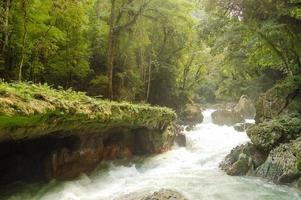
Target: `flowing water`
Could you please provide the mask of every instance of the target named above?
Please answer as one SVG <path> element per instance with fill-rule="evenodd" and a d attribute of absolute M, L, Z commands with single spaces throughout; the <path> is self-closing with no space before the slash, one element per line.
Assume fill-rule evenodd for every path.
<path fill-rule="evenodd" d="M 284 186 L 279 186 L 257 178 L 245 177 L 234 177 L 228 176 L 218 168 L 218 165 L 232 148 L 240 144 L 248 142 L 249 140 L 245 133 L 236 132 L 232 127 L 221 126 L 217 126 L 211 123 L 210 115 L 212 111 L 208 110 L 204 112 L 205 118 L 204 122 L 196 127 L 194 130 L 187 133 L 187 147 L 183 148 L 179 148 L 175 147 L 172 151 L 156 156 L 143 159 L 143 162 L 125 166 L 111 164 L 108 169 L 95 171 L 91 176 L 83 176 L 77 180 L 63 183 L 53 182 L 43 186 L 39 185 L 34 185 L 30 186 L 22 192 L 17 193 L 7 199 L 14 200 L 109 200 L 134 192 L 155 191 L 164 188 L 168 188 L 177 190 L 182 193 L 190 200 L 297 200 L 301 200 L 301 194 L 294 189 Z"/>

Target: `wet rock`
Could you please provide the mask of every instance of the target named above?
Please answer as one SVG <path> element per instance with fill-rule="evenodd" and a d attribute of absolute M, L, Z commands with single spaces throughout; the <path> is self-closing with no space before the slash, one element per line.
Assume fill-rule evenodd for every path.
<path fill-rule="evenodd" d="M 244 132 L 245 131 L 244 124 L 245 123 L 238 123 L 233 126 L 236 131 L 240 132 Z"/>
<path fill-rule="evenodd" d="M 250 127 L 254 125 L 255 124 L 249 123 L 238 123 L 234 125 L 234 129 L 239 132 L 244 132 L 245 131 Z"/>
<path fill-rule="evenodd" d="M 163 130 L 159 130 L 139 129 L 135 131 L 135 141 L 134 146 L 138 155 L 162 153 L 170 150 L 173 146 L 177 137 L 181 137 L 179 132 L 177 132 L 176 128 L 173 126 L 169 126 Z"/>
<path fill-rule="evenodd" d="M 301 177 L 300 177 L 297 183 L 297 188 L 301 190 Z"/>
<path fill-rule="evenodd" d="M 266 178 L 277 183 L 291 183 L 298 180 L 300 176 L 300 171 L 298 168 L 299 163 L 301 160 L 301 137 L 290 143 L 282 144 L 278 147 L 272 150 L 269 155 L 266 161 L 256 170 L 255 175 L 261 177 Z"/>
<path fill-rule="evenodd" d="M 180 117 L 182 121 L 185 125 L 194 126 L 197 124 L 202 123 L 204 118 L 201 107 L 199 104 L 194 103 L 192 104 L 188 104 L 186 105 L 184 110 L 183 111 L 180 115 Z"/>
<path fill-rule="evenodd" d="M 242 118 L 249 119 L 254 119 L 256 112 L 255 106 L 254 105 L 252 101 L 248 96 L 244 95 L 242 95 L 238 103 L 234 108 L 235 111 L 239 113 L 244 117 Z"/>
<path fill-rule="evenodd" d="M 181 145 L 185 145 L 185 136 L 176 133 L 172 127 L 168 127 L 163 130 L 153 129 L 136 129 L 120 128 L 104 129 L 102 133 L 89 133 L 73 135 L 68 135 L 68 133 L 60 133 L 53 136 L 43 137 L 32 140 L 14 141 L 0 143 L 0 169 L 1 173 L 0 180 L 0 185 L 8 184 L 17 181 L 31 182 L 32 181 L 45 181 L 54 179 L 67 180 L 75 178 L 79 176 L 83 173 L 88 173 L 92 171 L 103 161 L 109 161 L 124 158 L 129 158 L 135 155 L 143 155 L 160 153 L 170 150 L 176 141 Z"/>
<path fill-rule="evenodd" d="M 260 166 L 265 160 L 267 156 L 253 145 L 251 143 L 247 143 L 247 144 L 239 146 L 233 149 L 229 155 L 227 155 L 223 162 L 220 164 L 220 168 L 225 171 L 228 175 L 236 176 L 250 174 L 254 171 L 253 170 Z"/>
<path fill-rule="evenodd" d="M 253 126 L 248 129 L 247 130 L 247 134 L 250 138 L 253 143 L 253 144 L 267 152 L 268 152 L 277 146 L 281 143 L 285 143 L 290 141 L 291 140 L 295 139 L 301 135 L 301 120 L 299 117 L 293 116 L 282 116 L 282 117 L 272 120 L 263 122 L 263 123 Z"/>
<path fill-rule="evenodd" d="M 189 131 L 188 132 L 193 130 L 194 128 L 194 126 L 187 126 L 185 129 L 185 131 Z"/>
<path fill-rule="evenodd" d="M 181 147 L 185 147 L 186 145 L 186 135 L 183 133 L 178 133 L 175 138 L 175 142 Z"/>
<path fill-rule="evenodd" d="M 148 194 L 145 192 L 138 192 L 129 194 L 123 197 L 117 198 L 113 200 L 189 200 L 183 196 L 183 195 L 176 191 L 168 189 L 163 189 L 161 190 L 152 194 Z"/>
<path fill-rule="evenodd" d="M 167 189 L 163 189 L 158 192 L 153 193 L 153 194 L 142 199 L 143 200 L 187 200 L 183 195 L 176 191 Z"/>
<path fill-rule="evenodd" d="M 223 110 L 220 110 L 216 111 L 211 114 L 212 120 L 212 122 L 218 125 L 226 125 L 231 126 L 237 123 L 243 123 L 244 121 L 244 120 L 241 115 L 237 112 L 235 111 Z"/>

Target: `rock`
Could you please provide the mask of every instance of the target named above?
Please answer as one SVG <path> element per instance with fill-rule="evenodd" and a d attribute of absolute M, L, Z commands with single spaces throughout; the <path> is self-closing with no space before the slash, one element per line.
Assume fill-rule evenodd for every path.
<path fill-rule="evenodd" d="M 300 177 L 297 183 L 297 188 L 301 190 L 301 177 Z"/>
<path fill-rule="evenodd" d="M 236 131 L 240 132 L 244 132 L 245 131 L 244 124 L 245 123 L 238 123 L 233 126 Z"/>
<path fill-rule="evenodd" d="M 170 126 L 163 130 L 142 128 L 133 130 L 125 127 L 106 129 L 101 132 L 93 132 L 81 134 L 69 134 L 60 132 L 53 136 L 43 137 L 31 140 L 14 141 L 4 142 L 0 143 L 0 169 L 1 173 L 0 180 L 0 185 L 7 184 L 18 181 L 28 182 L 35 181 L 48 181 L 54 179 L 63 180 L 67 180 L 75 178 L 79 176 L 83 173 L 89 173 L 95 169 L 102 161 L 111 161 L 117 159 L 129 158 L 135 155 L 143 155 L 160 153 L 170 150 L 173 146 L 176 139 L 179 145 L 185 145 L 185 136 L 176 133 L 174 127 Z"/>
<path fill-rule="evenodd" d="M 301 137 L 290 143 L 282 144 L 271 151 L 266 161 L 256 170 L 255 175 L 261 177 L 266 178 L 277 183 L 291 183 L 298 180 L 300 176 L 300 172 L 298 168 L 298 164 L 301 160 Z"/>
<path fill-rule="evenodd" d="M 190 125 L 186 127 L 185 130 L 185 131 L 189 131 L 188 132 L 193 130 L 194 128 L 195 127 Z"/>
<path fill-rule="evenodd" d="M 167 189 L 163 189 L 158 192 L 153 193 L 153 194 L 142 199 L 140 200 L 187 200 L 187 198 L 186 198 L 181 194 L 179 192 Z"/>
<path fill-rule="evenodd" d="M 244 145 L 241 145 L 233 149 L 229 155 L 227 155 L 223 162 L 220 164 L 220 168 L 225 171 L 228 175 L 236 176 L 250 174 L 259 166 L 265 161 L 266 157 L 266 155 L 255 147 L 255 146 L 250 143 L 248 143 Z"/>
<path fill-rule="evenodd" d="M 152 194 L 147 193 L 149 192 L 137 192 L 131 193 L 122 197 L 116 198 L 113 200 L 188 200 L 183 195 L 176 191 L 168 189 L 163 189 L 161 190 Z"/>
<path fill-rule="evenodd" d="M 289 116 L 282 116 L 273 120 L 263 122 L 263 123 L 253 126 L 248 129 L 247 130 L 247 134 L 250 138 L 253 143 L 253 144 L 267 152 L 268 152 L 277 146 L 281 143 L 285 143 L 290 141 L 291 140 L 295 139 L 301 135 L 301 120 L 300 118 L 296 116 L 291 115 Z"/>
<path fill-rule="evenodd" d="M 216 111 L 211 114 L 212 120 L 212 122 L 218 125 L 226 125 L 231 126 L 237 123 L 243 123 L 244 121 L 240 114 L 235 111 L 223 110 L 220 110 Z"/>
<path fill-rule="evenodd" d="M 188 104 L 186 105 L 184 110 L 180 115 L 182 121 L 185 125 L 194 126 L 197 124 L 202 123 L 204 118 L 201 107 L 199 104 L 194 103 L 192 104 Z"/>
<path fill-rule="evenodd" d="M 219 103 L 211 105 L 210 105 L 205 106 L 211 109 L 220 110 L 233 110 L 236 105 L 236 103 L 234 102 L 229 102 L 225 103 Z"/>
<path fill-rule="evenodd" d="M 292 77 L 289 76 L 288 78 L 283 80 L 277 84 L 272 88 L 265 93 L 261 94 L 255 106 L 256 108 L 256 118 L 255 116 L 256 123 L 260 123 L 266 120 L 272 119 L 281 115 L 289 114 L 295 112 L 301 112 L 301 80 L 300 82 L 301 77 L 296 76 Z"/>
<path fill-rule="evenodd" d="M 186 145 L 186 135 L 184 133 L 180 133 L 176 135 L 175 142 L 181 147 L 185 147 Z"/>
<path fill-rule="evenodd" d="M 163 131 L 158 130 L 142 129 L 138 129 L 136 130 L 134 136 L 135 134 L 134 146 L 136 154 L 141 155 L 162 153 L 171 150 L 174 144 L 177 137 L 181 137 L 179 132 L 178 134 L 177 131 L 174 126 L 169 126 Z"/>
<path fill-rule="evenodd" d="M 254 105 L 252 101 L 248 96 L 244 95 L 242 95 L 238 103 L 234 108 L 235 111 L 239 113 L 246 119 L 254 119 L 256 112 L 255 106 Z"/>
<path fill-rule="evenodd" d="M 183 131 L 184 131 L 184 130 L 183 126 L 181 126 L 177 124 L 173 124 L 173 129 L 172 131 L 175 136 L 174 141 L 176 143 L 181 147 L 185 147 L 186 145 L 186 136 Z"/>
<path fill-rule="evenodd" d="M 243 132 L 249 128 L 250 127 L 254 125 L 255 124 L 249 123 L 238 123 L 234 125 L 234 129 L 239 132 Z"/>

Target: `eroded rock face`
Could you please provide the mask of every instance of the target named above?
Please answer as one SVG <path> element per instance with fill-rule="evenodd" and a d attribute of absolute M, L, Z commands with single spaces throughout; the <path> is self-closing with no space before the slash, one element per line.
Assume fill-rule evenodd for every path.
<path fill-rule="evenodd" d="M 244 121 L 244 120 L 241 115 L 237 112 L 236 111 L 222 110 L 217 110 L 211 114 L 212 120 L 212 122 L 218 125 L 226 125 L 231 126 L 237 123 L 243 123 Z"/>
<path fill-rule="evenodd" d="M 250 174 L 258 167 L 264 162 L 267 156 L 253 145 L 250 143 L 243 145 L 237 147 L 233 149 L 229 155 L 227 155 L 223 162 L 220 164 L 220 168 L 225 171 L 228 175 L 236 176 Z"/>
<path fill-rule="evenodd" d="M 255 106 L 254 105 L 252 101 L 248 96 L 244 95 L 242 95 L 238 103 L 235 107 L 234 110 L 239 113 L 246 119 L 254 119 L 256 112 Z"/>
<path fill-rule="evenodd" d="M 162 130 L 136 129 L 133 130 L 121 127 L 106 130 L 102 133 L 96 133 L 69 135 L 67 133 L 53 134 L 52 136 L 39 138 L 34 140 L 14 141 L 0 143 L 0 184 L 6 184 L 20 180 L 25 181 L 33 181 L 57 179 L 72 179 L 84 173 L 88 173 L 95 169 L 100 162 L 123 158 L 128 158 L 134 155 L 141 155 L 159 153 L 170 150 L 174 143 L 179 133 L 175 133 L 173 127 L 168 127 Z M 178 139 L 184 146 L 184 139 Z"/>
<path fill-rule="evenodd" d="M 272 150 L 264 164 L 262 165 L 256 170 L 255 175 L 261 177 L 266 178 L 277 183 L 291 183 L 298 180 L 300 176 L 300 172 L 298 168 L 298 165 L 301 160 L 301 137 L 296 140 L 290 143 L 282 144 L 278 147 Z"/>
<path fill-rule="evenodd" d="M 193 103 L 195 104 L 188 104 L 186 105 L 184 110 L 181 114 L 181 119 L 184 124 L 189 126 L 193 126 L 195 125 L 203 122 L 204 116 L 203 117 L 201 106 L 199 104 Z"/>
<path fill-rule="evenodd" d="M 163 189 L 161 190 L 152 194 L 148 194 L 145 192 L 141 192 L 133 193 L 113 200 L 189 200 L 183 196 L 183 195 L 176 191 L 168 189 Z"/>

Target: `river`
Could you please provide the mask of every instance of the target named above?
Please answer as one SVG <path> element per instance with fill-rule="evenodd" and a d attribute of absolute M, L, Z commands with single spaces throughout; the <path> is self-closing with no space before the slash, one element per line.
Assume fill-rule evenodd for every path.
<path fill-rule="evenodd" d="M 54 181 L 46 185 L 37 184 L 24 187 L 22 192 L 17 190 L 15 194 L 4 199 L 12 200 L 110 200 L 132 192 L 156 191 L 162 188 L 167 188 L 174 189 L 182 193 L 190 200 L 301 200 L 301 194 L 295 189 L 285 186 L 279 186 L 261 179 L 252 177 L 234 177 L 228 176 L 218 168 L 219 164 L 231 149 L 238 145 L 250 141 L 245 133 L 236 132 L 232 127 L 222 126 L 218 126 L 211 123 L 211 109 L 204 112 L 205 119 L 203 123 L 197 126 L 193 131 L 187 132 L 187 147 L 183 148 L 175 147 L 172 151 L 156 156 L 141 159 L 133 164 L 128 164 L 125 166 L 118 164 L 109 164 L 106 170 L 97 170 L 89 176 L 83 176 L 76 180 L 64 182 L 58 182 Z"/>

